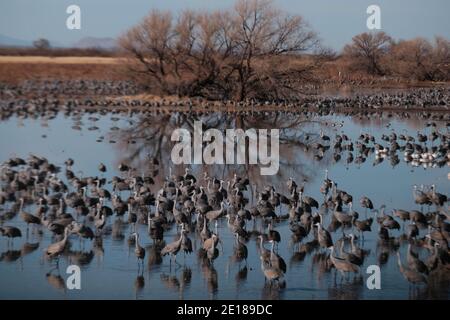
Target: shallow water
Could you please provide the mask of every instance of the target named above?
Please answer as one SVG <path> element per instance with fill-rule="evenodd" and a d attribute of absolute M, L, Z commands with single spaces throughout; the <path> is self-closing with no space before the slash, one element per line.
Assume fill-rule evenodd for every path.
<path fill-rule="evenodd" d="M 287 262 L 286 288 L 266 285 L 261 271 L 257 243 L 253 237 L 247 242 L 248 254 L 247 262 L 235 263 L 231 259 L 234 241 L 225 219 L 219 220 L 218 233 L 224 245 L 213 265 L 205 265 L 197 256 L 196 252 L 201 245 L 198 236 L 193 232 L 188 234 L 194 243 L 194 253 L 185 257 L 180 253 L 177 259 L 181 266 L 175 268 L 169 265 L 169 257 L 158 260 L 152 252 L 146 225 L 138 225 L 140 244 L 147 250 L 142 277 L 139 273 L 134 248 L 127 243 L 130 228 L 125 217 L 122 228 L 124 239 L 114 239 L 110 234 L 103 238 L 103 250 L 96 248 L 87 240 L 82 246 L 77 237 L 71 236 L 71 248 L 59 263 L 59 270 L 52 270 L 54 264 L 43 258 L 43 250 L 53 241 L 50 232 L 39 233 L 35 230 L 28 235 L 14 241 L 14 250 L 20 250 L 26 241 L 40 244 L 36 250 L 26 255 L 7 251 L 6 238 L 0 238 L 0 299 L 26 298 L 89 299 L 95 298 L 157 299 L 380 299 L 449 298 L 449 277 L 430 281 L 429 285 L 412 288 L 399 271 L 395 251 L 390 252 L 387 262 L 381 265 L 381 290 L 369 290 L 366 286 L 366 266 L 379 263 L 378 258 L 381 249 L 377 247 L 377 223 L 372 224 L 372 232 L 365 234 L 365 242 L 359 246 L 371 251 L 362 268 L 360 277 L 343 280 L 333 272 L 322 272 L 315 262 L 318 253 L 314 252 L 301 259 L 290 242 L 291 234 L 287 221 L 275 224 L 282 237 L 277 253 Z M 380 117 L 371 121 L 347 117 L 317 117 L 302 118 L 293 129 L 285 130 L 285 142 L 280 147 L 281 164 L 279 173 L 275 176 L 261 177 L 257 166 L 241 166 L 231 165 L 217 166 L 195 165 L 192 169 L 198 177 L 205 171 L 220 178 L 230 179 L 234 172 L 248 175 L 251 181 L 257 183 L 259 189 L 268 184 L 274 185 L 277 192 L 287 194 L 286 181 L 291 175 L 299 185 L 305 182 L 305 194 L 313 197 L 320 202 L 324 197 L 319 191 L 325 168 L 329 168 L 329 177 L 338 182 L 340 188 L 353 195 L 354 209 L 360 213 L 360 219 L 364 219 L 364 209 L 359 206 L 359 197 L 367 195 L 378 209 L 384 203 L 388 214 L 394 207 L 409 210 L 422 208 L 415 204 L 412 194 L 413 185 L 436 185 L 438 192 L 449 194 L 448 166 L 430 168 L 414 167 L 404 162 L 402 153 L 398 151 L 400 163 L 393 167 L 388 158 L 375 166 L 375 155 L 371 154 L 365 162 L 359 165 L 354 163 L 345 164 L 345 151 L 341 160 L 336 163 L 331 156 L 332 150 L 319 162 L 297 142 L 303 141 L 306 133 L 316 140 L 320 130 L 331 136 L 342 131 L 355 141 L 361 132 L 373 134 L 379 140 L 381 134 L 389 134 L 394 127 L 396 132 L 414 135 L 419 130 L 429 134 L 429 130 L 421 120 Z M 60 114 L 52 119 L 11 118 L 0 123 L 0 163 L 14 155 L 26 158 L 29 153 L 45 156 L 49 161 L 62 167 L 68 157 L 75 159 L 73 172 L 84 175 L 99 175 L 98 164 L 102 161 L 109 169 L 103 176 L 109 179 L 114 175 L 121 175 L 116 169 L 120 162 L 131 164 L 141 172 L 148 170 L 147 154 L 151 154 L 161 159 L 161 167 L 153 191 L 158 190 L 170 167 L 170 132 L 179 125 L 185 125 L 190 121 L 182 115 L 165 116 L 147 115 L 110 115 L 86 114 L 81 116 L 78 130 L 73 128 L 75 121 L 72 116 Z M 277 128 L 285 125 L 287 120 L 281 119 L 263 124 L 260 119 L 226 117 L 219 113 L 203 119 L 205 123 L 214 127 L 265 127 Z M 81 290 L 64 289 L 66 267 L 71 264 L 81 265 Z M 19 226 L 25 235 L 26 225 L 18 216 L 4 224 Z M 166 243 L 173 241 L 176 231 L 174 227 L 164 234 Z M 407 241 L 403 241 L 399 251 L 405 264 Z M 257 221 L 255 226 L 249 221 L 246 230 L 260 229 L 261 222 Z M 108 218 L 107 225 L 122 223 L 113 216 Z M 420 257 L 424 260 L 430 253 L 424 249 L 419 249 Z M 180 174 L 185 170 L 180 166 L 172 166 L 174 173 Z M 342 235 L 340 229 L 332 234 L 334 242 Z M 391 236 L 398 237 L 403 230 L 390 231 Z M 445 133 L 445 123 L 438 123 L 438 129 Z M 329 224 L 331 213 L 325 215 L 325 225 Z M 26 211 L 34 213 L 35 207 L 29 206 Z M 100 117 L 99 121 L 89 120 L 91 116 Z M 128 192 L 122 192 L 122 198 L 126 199 Z M 284 206 L 281 213 L 286 213 L 288 209 Z M 424 235 L 427 230 L 421 230 L 420 237 Z M 110 117 L 119 117 L 117 122 Z"/>

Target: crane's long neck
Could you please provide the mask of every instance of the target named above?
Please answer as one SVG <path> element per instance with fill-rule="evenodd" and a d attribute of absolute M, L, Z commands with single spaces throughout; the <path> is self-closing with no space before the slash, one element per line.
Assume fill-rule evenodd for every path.
<path fill-rule="evenodd" d="M 157 201 L 156 205 L 155 216 L 158 217 L 159 217 L 159 201 Z"/>
<path fill-rule="evenodd" d="M 62 243 L 66 244 L 66 243 L 68 239 L 69 230 L 70 229 L 66 228 L 64 234 L 64 239 L 63 237 Z"/>
<path fill-rule="evenodd" d="M 184 231 L 182 231 L 180 237 L 178 241 L 178 245 L 180 245 L 182 243 L 184 236 Z"/>
<path fill-rule="evenodd" d="M 356 248 L 354 242 L 354 236 L 351 236 L 351 241 L 350 239 L 352 251 L 356 250 Z"/>
<path fill-rule="evenodd" d="M 214 251 L 216 247 L 216 243 L 217 239 L 216 241 L 217 238 L 213 237 L 212 240 L 213 240 L 212 243 L 211 250 Z"/>
<path fill-rule="evenodd" d="M 417 195 L 417 188 L 418 187 L 414 186 L 412 191 L 414 199 Z"/>
<path fill-rule="evenodd" d="M 260 248 L 261 254 L 265 249 L 263 245 L 263 240 L 264 239 L 260 238 Z"/>
<path fill-rule="evenodd" d="M 340 245 L 340 249 L 339 247 L 341 254 L 341 256 L 344 250 L 344 243 L 345 245 L 344 241 L 345 240 L 341 241 Z"/>
<path fill-rule="evenodd" d="M 412 255 L 411 248 L 411 244 L 408 244 L 407 251 L 408 258 L 409 257 L 413 256 Z"/>
<path fill-rule="evenodd" d="M 135 248 L 138 249 L 139 247 L 139 236 L 136 232 L 135 237 Z"/>
<path fill-rule="evenodd" d="M 403 266 L 400 258 L 400 254 L 398 252 L 397 254 L 397 260 L 400 271 L 403 272 Z"/>
<path fill-rule="evenodd" d="M 333 259 L 334 259 L 334 247 L 332 247 L 334 246 L 330 247 L 330 258 Z"/>

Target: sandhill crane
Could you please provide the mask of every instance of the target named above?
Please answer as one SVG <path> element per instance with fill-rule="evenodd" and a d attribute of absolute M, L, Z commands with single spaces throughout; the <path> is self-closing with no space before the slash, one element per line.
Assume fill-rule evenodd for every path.
<path fill-rule="evenodd" d="M 8 239 L 8 244 L 9 246 L 9 242 L 14 240 L 14 238 L 23 236 L 22 235 L 20 229 L 17 228 L 13 226 L 2 226 L 4 227 L 0 227 L 0 231 L 1 235 L 7 237 Z"/>
<path fill-rule="evenodd" d="M 419 230 L 415 222 L 413 222 L 407 226 L 407 230 L 406 232 L 408 239 L 416 238 L 419 234 Z"/>
<path fill-rule="evenodd" d="M 317 232 L 318 240 L 318 241 L 321 248 L 325 248 L 326 249 L 333 245 L 332 239 L 330 233 L 326 230 L 323 227 L 321 223 L 317 223 L 315 224 L 318 228 L 318 234 Z"/>
<path fill-rule="evenodd" d="M 302 225 L 293 221 L 292 220 L 289 224 L 289 227 L 294 236 L 296 237 L 297 241 L 301 242 L 303 238 L 307 237 L 307 236 L 309 232 L 309 228 L 308 230 Z"/>
<path fill-rule="evenodd" d="M 138 260 L 138 264 L 140 261 L 143 265 L 143 263 L 145 256 L 145 249 L 139 245 L 139 234 L 136 232 L 135 232 L 131 235 L 135 237 L 135 254 Z"/>
<path fill-rule="evenodd" d="M 416 253 L 412 251 L 411 243 L 409 243 L 407 249 L 407 261 L 412 270 L 422 273 L 427 274 L 430 272 L 424 262 L 419 259 L 417 254 Z"/>
<path fill-rule="evenodd" d="M 50 258 L 57 257 L 59 258 L 59 255 L 64 251 L 66 247 L 68 242 L 68 238 L 70 231 L 71 230 L 67 227 L 66 227 L 64 232 L 64 236 L 62 240 L 53 244 L 49 245 L 45 251 L 46 255 Z"/>
<path fill-rule="evenodd" d="M 217 248 L 216 248 L 218 237 L 214 234 L 212 234 L 212 237 L 206 241 L 204 242 L 203 249 L 206 251 L 207 257 L 211 263 L 217 256 L 218 256 L 219 252 Z M 211 241 L 207 241 L 210 240 L 211 239 Z"/>
<path fill-rule="evenodd" d="M 341 225 L 343 236 L 344 234 L 344 230 L 345 226 L 351 225 L 352 217 L 351 215 L 339 209 L 339 202 L 336 202 L 335 207 L 333 213 L 334 216 Z"/>
<path fill-rule="evenodd" d="M 367 218 L 367 209 L 368 209 L 372 210 L 374 207 L 372 202 L 368 197 L 364 196 L 363 195 L 360 199 L 360 203 L 361 207 L 365 208 L 365 215 Z"/>
<path fill-rule="evenodd" d="M 427 195 L 431 202 L 437 206 L 443 206 L 448 200 L 447 196 L 443 194 L 439 193 L 436 192 L 436 187 L 434 184 L 431 186 L 431 190 Z"/>
<path fill-rule="evenodd" d="M 359 232 L 363 241 L 364 241 L 364 232 L 370 232 L 371 230 L 371 225 L 373 221 L 373 218 L 369 218 L 365 220 L 357 220 L 357 219 L 359 216 L 357 212 L 353 212 L 352 214 L 353 216 L 352 223 L 353 225 Z"/>
<path fill-rule="evenodd" d="M 101 213 L 99 204 L 97 207 L 97 213 L 94 219 L 94 225 L 96 229 L 97 233 L 101 233 L 106 223 L 106 215 Z"/>
<path fill-rule="evenodd" d="M 263 244 L 264 240 L 262 235 L 260 235 L 259 237 L 258 235 L 259 242 L 260 256 L 264 258 L 267 262 L 268 261 L 270 260 L 270 250 L 266 249 Z"/>
<path fill-rule="evenodd" d="M 181 244 L 183 240 L 184 234 L 186 232 L 183 228 L 181 231 L 181 233 L 179 239 L 173 242 L 166 245 L 161 251 L 161 255 L 164 256 L 168 254 L 170 255 L 170 266 L 172 262 L 172 258 L 174 259 L 174 263 L 178 263 L 176 261 L 176 256 L 180 250 L 181 248 Z"/>
<path fill-rule="evenodd" d="M 103 173 L 104 173 L 108 170 L 107 169 L 105 165 L 106 164 L 100 163 L 98 166 L 98 170 Z"/>
<path fill-rule="evenodd" d="M 388 215 L 386 215 L 382 223 L 382 224 L 385 228 L 392 229 L 400 229 L 400 224 L 392 217 Z"/>
<path fill-rule="evenodd" d="M 22 220 L 27 223 L 27 234 L 28 232 L 29 224 L 32 224 L 37 225 L 41 224 L 41 220 L 40 218 L 33 215 L 24 211 L 23 210 L 24 202 L 24 198 L 21 198 L 20 200 L 20 204 L 19 215 Z"/>
<path fill-rule="evenodd" d="M 338 239 L 337 243 L 340 242 L 340 246 L 339 248 L 340 252 L 340 256 L 341 258 L 358 266 L 361 266 L 363 262 L 363 260 L 358 256 L 352 253 L 345 252 L 344 249 L 345 242 L 345 238 L 343 238 L 339 240 Z"/>
<path fill-rule="evenodd" d="M 334 256 L 334 248 L 335 247 L 331 246 L 329 247 L 330 251 L 330 259 L 337 271 L 338 270 L 341 274 L 344 279 L 346 273 L 351 273 L 349 272 L 355 273 L 355 274 L 359 272 L 359 267 L 356 265 L 344 259 L 337 257 Z"/>
<path fill-rule="evenodd" d="M 272 286 L 273 281 L 275 281 L 279 282 L 281 280 L 279 279 L 283 277 L 283 274 L 281 270 L 272 266 L 270 266 L 269 262 L 265 260 L 262 256 L 260 256 L 261 264 L 261 269 L 265 277 L 265 281 L 269 281 Z"/>
<path fill-rule="evenodd" d="M 224 201 L 222 201 L 220 205 L 220 209 L 218 210 L 211 210 L 207 212 L 206 212 L 205 216 L 209 222 L 213 221 L 217 221 L 217 219 L 223 215 L 224 211 Z"/>
<path fill-rule="evenodd" d="M 192 242 L 190 238 L 185 234 L 184 233 L 183 238 L 181 244 L 181 249 L 183 250 L 184 254 L 184 256 L 187 252 L 188 254 L 192 253 Z M 185 230 L 183 226 L 182 225 L 182 228 L 183 234 Z"/>
<path fill-rule="evenodd" d="M 196 183 L 197 180 L 194 175 L 190 174 L 190 170 L 189 168 L 185 168 L 185 173 L 183 177 L 185 181 L 190 180 L 194 183 Z"/>
<path fill-rule="evenodd" d="M 202 242 L 203 242 L 211 237 L 211 231 L 209 230 L 206 217 L 203 217 L 203 227 L 201 233 L 200 231 L 200 235 Z"/>
<path fill-rule="evenodd" d="M 423 191 L 419 190 L 418 191 L 417 185 L 414 185 L 413 188 L 413 196 L 416 204 L 423 205 L 429 205 L 433 202 L 430 201 L 430 199 Z"/>
<path fill-rule="evenodd" d="M 304 193 L 300 192 L 301 196 L 301 201 L 299 202 L 302 202 L 307 205 L 311 208 L 315 208 L 318 209 L 319 207 L 319 203 L 313 198 L 312 197 L 303 195 L 303 194 Z"/>
<path fill-rule="evenodd" d="M 350 233 L 351 249 L 352 254 L 353 254 L 362 260 L 363 263 L 365 258 L 365 256 L 371 251 L 367 251 L 360 248 L 355 244 L 354 239 L 355 241 L 355 237 L 352 233 L 351 235 Z"/>
<path fill-rule="evenodd" d="M 429 223 L 428 222 L 425 215 L 420 211 L 416 210 L 411 210 L 410 213 L 410 220 L 421 226 L 425 226 Z"/>
<path fill-rule="evenodd" d="M 151 218 L 149 212 L 148 219 L 148 232 L 153 241 L 159 242 L 163 240 L 164 230 L 161 221 L 155 218 Z"/>
<path fill-rule="evenodd" d="M 276 242 L 277 244 L 281 241 L 281 237 L 279 232 L 275 230 L 273 230 L 273 223 L 271 220 L 268 226 L 268 234 L 267 236 L 268 240 Z"/>
<path fill-rule="evenodd" d="M 292 193 L 296 190 L 297 186 L 296 182 L 294 181 L 292 177 L 289 177 L 288 182 L 287 180 L 286 184 L 290 193 Z"/>
<path fill-rule="evenodd" d="M 272 240 L 268 241 L 272 244 L 270 252 L 270 265 L 275 268 L 279 269 L 284 273 L 286 273 L 287 267 L 286 269 L 286 264 L 283 258 L 274 252 L 274 240 Z"/>
<path fill-rule="evenodd" d="M 418 284 L 423 283 L 427 284 L 427 277 L 422 274 L 421 273 L 406 267 L 402 265 L 400 254 L 401 253 L 397 252 L 397 258 L 399 269 L 402 274 L 406 280 L 414 285 Z"/>
<path fill-rule="evenodd" d="M 83 224 L 78 223 L 75 221 L 73 221 L 70 226 L 71 226 L 71 232 L 76 234 L 83 239 L 87 239 L 92 240 L 95 236 L 94 232 L 93 231 L 90 227 Z"/>
<path fill-rule="evenodd" d="M 234 251 L 234 256 L 236 260 L 236 261 L 240 262 L 243 260 L 247 261 L 246 260 L 248 255 L 248 251 L 247 246 L 243 243 L 241 242 L 240 237 L 238 233 L 234 233 L 235 238 Z"/>

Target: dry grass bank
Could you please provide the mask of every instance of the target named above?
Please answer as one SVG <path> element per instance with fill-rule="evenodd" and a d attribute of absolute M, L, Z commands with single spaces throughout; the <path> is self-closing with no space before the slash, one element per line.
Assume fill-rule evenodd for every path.
<path fill-rule="evenodd" d="M 0 56 L 0 63 L 35 63 L 58 64 L 115 64 L 120 63 L 120 59 L 111 57 L 60 57 L 38 56 Z"/>
<path fill-rule="evenodd" d="M 120 59 L 109 57 L 55 57 L 33 56 L 0 56 L 0 82 L 12 84 L 18 84 L 23 81 L 28 80 L 45 80 L 49 79 L 64 80 L 78 79 L 91 80 L 126 80 L 126 76 L 121 71 Z"/>

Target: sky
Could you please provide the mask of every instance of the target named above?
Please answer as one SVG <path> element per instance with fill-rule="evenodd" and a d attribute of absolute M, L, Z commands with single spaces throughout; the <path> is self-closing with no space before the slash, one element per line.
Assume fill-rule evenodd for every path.
<path fill-rule="evenodd" d="M 235 0 L 0 0 L 0 34 L 6 36 L 28 41 L 43 37 L 58 45 L 69 45 L 85 37 L 116 37 L 138 22 L 153 8 L 168 10 L 178 12 L 187 8 L 197 10 L 210 10 L 231 8 Z M 437 34 L 450 39 L 450 20 L 448 16 L 450 5 L 450 0 L 405 0 L 274 0 L 276 6 L 289 13 L 302 15 L 319 35 L 325 45 L 337 50 L 341 49 L 354 35 L 367 31 L 366 22 L 368 15 L 365 11 L 369 5 L 375 4 L 381 7 L 381 29 L 397 39 L 420 37 L 431 39 Z M 81 8 L 81 30 L 69 30 L 66 26 L 67 13 L 66 8 L 73 3 Z"/>

